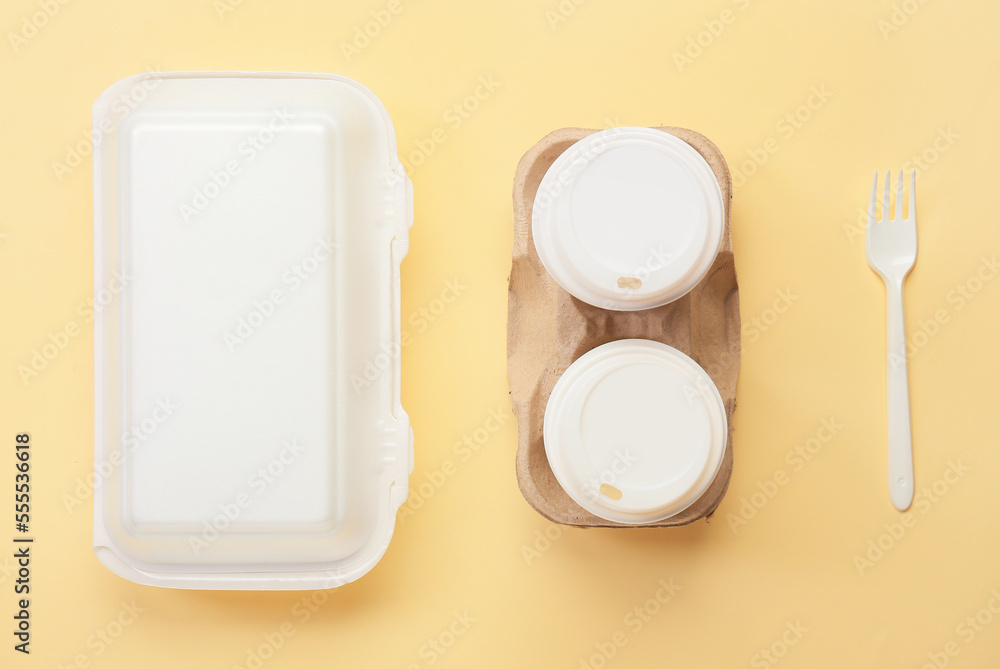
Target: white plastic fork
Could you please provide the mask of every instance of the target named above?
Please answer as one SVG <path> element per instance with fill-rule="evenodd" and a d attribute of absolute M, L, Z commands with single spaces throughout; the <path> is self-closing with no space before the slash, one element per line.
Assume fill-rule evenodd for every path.
<path fill-rule="evenodd" d="M 911 173 L 911 180 L 907 218 L 902 217 L 903 173 L 900 169 L 896 190 L 895 217 L 890 219 L 890 190 L 891 172 L 886 174 L 880 220 L 876 220 L 877 172 L 873 181 L 865 239 L 866 258 L 869 265 L 885 281 L 887 308 L 887 412 L 888 476 L 890 499 L 897 510 L 904 511 L 911 505 L 914 493 L 914 483 L 903 294 L 903 282 L 915 263 L 917 246 L 915 204 L 915 172 Z"/>

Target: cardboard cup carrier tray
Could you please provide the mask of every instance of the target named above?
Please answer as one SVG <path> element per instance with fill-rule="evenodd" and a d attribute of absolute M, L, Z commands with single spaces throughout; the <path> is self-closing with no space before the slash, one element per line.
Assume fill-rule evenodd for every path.
<path fill-rule="evenodd" d="M 679 290 L 663 292 L 668 303 L 646 309 L 642 303 L 642 269 L 608 284 L 607 289 L 586 282 L 547 237 L 544 265 L 534 238 L 533 227 L 552 222 L 538 219 L 563 215 L 535 207 L 537 197 L 553 198 L 553 186 L 577 189 L 568 197 L 578 218 L 616 215 L 599 201 L 592 204 L 582 172 L 598 170 L 595 157 L 607 148 L 600 145 L 557 165 L 555 171 L 572 172 L 572 165 L 582 165 L 574 175 L 546 176 L 555 162 L 568 151 L 582 152 L 578 143 L 598 131 L 571 127 L 550 133 L 524 155 L 517 168 L 513 188 L 514 236 L 508 307 L 508 371 L 513 407 L 518 423 L 516 472 L 521 492 L 532 507 L 551 521 L 577 527 L 662 527 L 683 525 L 711 515 L 720 503 L 730 481 L 733 459 L 733 419 L 740 354 L 739 298 L 729 223 L 731 176 L 720 150 L 703 135 L 679 127 L 648 129 L 616 129 L 600 131 L 609 143 L 621 143 L 616 160 L 643 159 L 642 146 L 665 143 L 679 162 L 699 166 L 707 198 L 721 218 L 721 238 L 707 261 L 687 286 L 681 278 Z M 554 388 L 574 362 L 588 356 L 571 370 L 573 377 L 582 377 L 576 368 L 603 364 L 601 356 L 617 346 L 634 360 L 648 354 L 668 353 L 666 365 L 679 364 L 678 373 L 710 376 L 711 383 L 703 382 L 708 410 L 720 407 L 714 423 L 723 425 L 723 435 L 716 434 L 717 450 L 713 467 L 706 470 L 695 499 L 686 499 L 651 519 L 621 506 L 622 502 L 595 495 L 598 507 L 570 494 L 553 472 L 544 437 L 558 427 L 546 424 L 546 410 Z M 577 460 L 611 445 L 587 443 L 586 434 L 613 440 L 629 431 L 630 411 L 640 409 L 605 396 L 620 415 L 600 416 L 603 425 L 594 425 L 585 408 L 577 407 L 572 431 L 579 442 Z M 646 495 L 654 486 L 641 462 L 631 468 L 628 454 L 607 465 L 596 484 L 617 494 Z M 688 445 L 671 441 L 684 437 L 673 432 L 669 417 L 687 420 L 682 412 L 665 411 L 666 422 L 646 424 L 646 435 L 653 443 L 633 445 L 656 459 L 661 449 L 683 454 Z M 605 161 L 605 180 L 639 199 L 645 196 L 626 175 L 629 165 Z M 587 243 L 586 231 L 572 230 L 560 239 L 570 257 L 589 258 L 578 246 Z M 585 300 L 572 296 L 545 268 L 557 269 Z M 685 200 L 671 211 L 679 218 L 690 219 L 693 211 Z M 576 402 L 582 406 L 594 398 L 599 389 L 588 389 Z M 650 274 L 657 270 L 657 251 L 650 249 Z M 549 423 L 566 414 L 549 408 Z M 618 220 L 608 226 L 613 231 L 630 228 Z M 646 415 L 659 413 L 658 406 L 641 407 Z M 668 163 L 659 174 L 672 174 L 675 166 Z M 611 237 L 608 246 L 630 241 Z M 605 509 L 600 515 L 586 509 L 579 501 L 591 508 Z M 565 404 L 566 389 L 561 387 L 559 401 Z M 698 427 L 699 440 L 710 433 Z M 614 390 L 635 391 L 619 384 Z M 650 206 L 655 210 L 661 203 L 654 199 Z"/>

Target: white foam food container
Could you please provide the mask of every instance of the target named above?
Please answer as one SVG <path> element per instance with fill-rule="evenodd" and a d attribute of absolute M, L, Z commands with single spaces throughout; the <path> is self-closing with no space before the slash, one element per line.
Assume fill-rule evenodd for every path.
<path fill-rule="evenodd" d="M 330 588 L 356 579 L 372 568 L 387 549 L 398 507 L 406 499 L 412 463 L 412 434 L 400 401 L 400 263 L 407 252 L 413 190 L 397 157 L 394 129 L 385 108 L 371 92 L 347 78 L 324 74 L 215 72 L 171 72 L 137 75 L 112 85 L 94 104 L 95 314 L 95 464 L 94 551 L 109 570 L 138 583 L 175 588 L 273 590 Z"/>

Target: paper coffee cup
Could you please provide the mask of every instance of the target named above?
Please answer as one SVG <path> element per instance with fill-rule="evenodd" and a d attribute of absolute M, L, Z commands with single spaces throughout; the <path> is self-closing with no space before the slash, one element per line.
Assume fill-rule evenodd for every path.
<path fill-rule="evenodd" d="M 708 374 L 693 359 L 666 344 L 642 339 L 623 339 L 597 347 L 576 360 L 557 381 L 546 405 L 543 429 L 545 452 L 556 479 L 577 504 L 603 519 L 628 524 L 656 523 L 681 513 L 705 493 L 720 470 L 727 444 L 728 426 L 725 404 Z"/>
<path fill-rule="evenodd" d="M 669 303 L 690 291 L 710 268 L 722 246 L 726 210 L 718 180 L 708 163 L 693 147 L 672 134 L 652 128 L 624 127 L 595 132 L 573 144 L 554 161 L 544 176 L 535 195 L 532 214 L 532 234 L 540 260 L 556 282 L 569 293 L 588 304 L 607 309 L 625 311 L 647 309 Z"/>

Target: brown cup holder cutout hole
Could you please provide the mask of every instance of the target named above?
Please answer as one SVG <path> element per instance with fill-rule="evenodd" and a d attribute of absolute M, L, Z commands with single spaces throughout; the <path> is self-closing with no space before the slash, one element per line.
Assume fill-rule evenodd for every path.
<path fill-rule="evenodd" d="M 623 495 L 622 491 L 608 483 L 603 483 L 599 489 L 600 493 L 609 498 L 615 501 L 617 501 L 621 499 Z"/>

